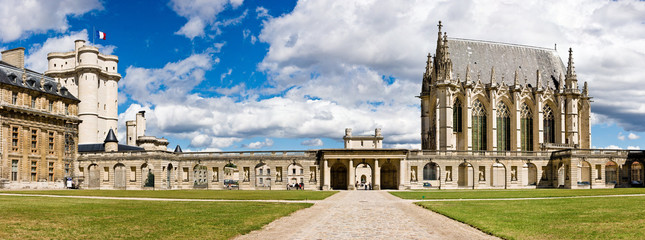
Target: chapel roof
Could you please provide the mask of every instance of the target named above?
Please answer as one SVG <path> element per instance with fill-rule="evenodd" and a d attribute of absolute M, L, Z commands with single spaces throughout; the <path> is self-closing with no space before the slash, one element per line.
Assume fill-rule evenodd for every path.
<path fill-rule="evenodd" d="M 466 72 L 467 66 L 470 70 L 470 81 L 477 81 L 478 75 L 482 83 L 490 83 L 491 77 L 491 70 L 494 66 L 495 72 L 495 82 L 501 85 L 503 76 L 503 82 L 509 85 L 514 85 L 515 72 L 518 71 L 518 81 L 520 85 L 528 84 L 535 87 L 537 80 L 536 71 L 540 69 L 542 87 L 550 86 L 552 88 L 556 88 L 560 85 L 558 78 L 566 75 L 566 68 L 555 49 L 544 48 L 512 44 L 485 41 L 454 38 L 448 38 L 448 49 L 453 66 L 452 67 L 455 79 L 458 73 L 461 81 L 465 81 Z"/>

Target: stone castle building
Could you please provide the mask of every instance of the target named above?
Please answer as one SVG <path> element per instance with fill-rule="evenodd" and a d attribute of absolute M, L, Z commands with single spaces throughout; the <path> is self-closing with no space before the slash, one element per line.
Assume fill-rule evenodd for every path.
<path fill-rule="evenodd" d="M 78 138 L 78 124 L 82 121 L 77 117 L 79 100 L 70 93 L 66 87 L 60 85 L 56 80 L 26 68 L 24 64 L 24 47 L 2 51 L 2 59 L 0 63 L 0 188 L 21 188 L 26 187 L 45 188 L 60 187 L 64 179 L 72 176 L 75 161 Z"/>
<path fill-rule="evenodd" d="M 105 55 L 100 53 L 97 47 L 86 45 L 84 40 L 76 40 L 74 51 L 62 53 L 49 53 L 47 57 L 48 63 L 48 69 L 44 74 L 54 79 L 63 86 L 67 88 L 72 95 L 80 99 L 78 117 L 82 121 L 79 127 L 79 144 L 101 143 L 111 128 L 118 133 L 117 125 L 118 117 L 118 81 L 122 78 L 118 71 L 118 57 L 113 55 Z"/>
<path fill-rule="evenodd" d="M 643 186 L 645 155 L 640 151 L 591 149 L 590 116 L 590 99 L 586 82 L 580 90 L 574 66 L 573 53 L 570 49 L 566 67 L 554 49 L 482 41 L 450 38 L 442 31 L 440 22 L 435 55 L 428 55 L 426 70 L 422 77 L 421 102 L 421 150 L 382 148 L 383 136 L 378 128 L 373 135 L 353 135 L 351 129 L 345 129 L 344 148 L 300 151 L 182 152 L 178 145 L 173 152 L 167 151 L 168 140 L 145 135 L 145 112 L 138 112 L 136 120 L 126 122 L 126 144 L 119 144 L 115 134 L 116 127 L 109 124 L 108 105 L 113 99 L 86 96 L 107 91 L 116 98 L 116 89 L 109 86 L 121 77 L 115 72 L 110 72 L 110 65 L 116 67 L 116 56 L 102 58 L 114 59 L 104 72 L 104 65 L 96 64 L 101 58 L 78 58 L 77 77 L 69 70 L 55 70 L 61 62 L 78 53 L 95 54 L 94 47 L 78 45 L 74 52 L 49 55 L 50 69 L 46 74 L 65 84 L 78 85 L 79 107 L 78 119 L 89 122 L 91 127 L 84 143 L 78 146 L 79 154 L 73 162 L 71 175 L 79 188 L 98 189 L 261 189 L 282 190 L 294 183 L 304 183 L 305 189 L 316 190 L 343 189 L 364 189 L 365 185 L 378 189 L 494 189 L 529 188 L 605 188 Z M 87 131 L 79 127 L 79 139 Z M 84 86 L 85 78 L 96 81 Z M 85 98 L 92 104 L 82 105 Z M 81 105 L 90 110 L 80 111 Z"/>

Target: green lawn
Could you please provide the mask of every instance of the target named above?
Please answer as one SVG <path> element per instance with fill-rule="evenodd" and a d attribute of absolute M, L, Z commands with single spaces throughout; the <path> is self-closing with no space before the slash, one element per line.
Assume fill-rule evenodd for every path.
<path fill-rule="evenodd" d="M 0 196 L 0 239 L 163 239 L 226 239 L 258 229 L 278 218 L 298 210 L 312 205 L 307 203 L 273 203 L 251 202 L 182 202 L 82 199 L 15 196 Z"/>
<path fill-rule="evenodd" d="M 635 194 L 645 194 L 645 188 L 618 188 L 614 189 L 588 189 L 582 190 L 560 189 L 538 189 L 516 190 L 438 190 L 416 191 L 396 191 L 390 193 L 404 199 L 478 199 L 501 198 L 520 198 L 543 197 L 556 197 L 579 196 L 610 195 Z"/>
<path fill-rule="evenodd" d="M 523 200 L 503 201 L 499 200 L 471 201 L 421 202 L 417 204 L 500 237 L 510 239 L 642 239 L 645 234 L 645 197 L 633 197 L 582 198 L 574 199 Z"/>
<path fill-rule="evenodd" d="M 238 200 L 322 200 L 336 193 L 336 191 L 299 191 L 293 190 L 289 191 L 285 190 L 274 191 L 264 190 L 157 190 L 153 191 L 149 190 L 29 190 L 25 191 L 0 191 L 0 193 L 40 194 L 53 195 L 93 196 L 118 197 L 135 197 L 158 198 L 198 199 L 215 199 Z"/>

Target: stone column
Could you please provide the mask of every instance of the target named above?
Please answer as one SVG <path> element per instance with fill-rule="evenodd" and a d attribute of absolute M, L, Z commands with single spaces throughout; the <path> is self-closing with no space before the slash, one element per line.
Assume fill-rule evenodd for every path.
<path fill-rule="evenodd" d="M 323 171 L 323 176 L 320 176 L 325 179 L 323 179 L 323 183 L 322 190 L 329 190 L 330 186 L 330 171 L 329 164 L 327 159 L 324 160 Z"/>
<path fill-rule="evenodd" d="M 355 190 L 355 185 L 354 187 L 355 181 L 355 169 L 353 165 L 353 159 L 350 159 L 348 163 L 348 175 L 349 173 L 348 182 L 348 190 Z"/>
<path fill-rule="evenodd" d="M 405 189 L 405 185 L 409 182 L 407 176 L 408 176 L 407 165 L 404 159 L 400 159 L 400 169 L 399 186 L 399 190 L 401 190 Z"/>
<path fill-rule="evenodd" d="M 375 190 L 380 190 L 380 181 L 381 183 L 380 176 L 380 171 L 379 160 L 377 159 L 374 160 L 373 177 L 373 183 L 372 183 L 374 191 Z"/>

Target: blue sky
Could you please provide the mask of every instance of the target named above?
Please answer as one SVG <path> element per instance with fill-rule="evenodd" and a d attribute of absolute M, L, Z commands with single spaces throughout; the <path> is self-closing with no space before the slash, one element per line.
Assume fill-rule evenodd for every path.
<path fill-rule="evenodd" d="M 92 29 L 107 32 L 107 40 L 93 40 L 102 51 L 119 56 L 119 72 L 123 77 L 119 84 L 119 129 L 140 110 L 147 110 L 148 134 L 169 139 L 171 148 L 178 144 L 189 151 L 242 150 L 289 150 L 342 147 L 341 137 L 348 126 L 359 134 L 371 134 L 374 128 L 382 128 L 386 147 L 418 148 L 420 127 L 418 95 L 427 52 L 434 51 L 437 21 L 442 20 L 449 36 L 548 47 L 558 46 L 558 51 L 565 62 L 568 47 L 572 47 L 579 81 L 588 81 L 592 97 L 592 146 L 599 148 L 644 148 L 645 142 L 645 88 L 642 83 L 645 70 L 645 3 L 641 1 L 583 1 L 543 4 L 539 1 L 504 2 L 496 1 L 267 1 L 222 0 L 150 1 L 33 1 L 1 0 L 4 7 L 0 12 L 0 50 L 24 46 L 27 50 L 27 66 L 38 71 L 46 70 L 46 53 L 54 51 L 70 51 L 74 40 L 80 38 L 92 41 Z M 124 132 L 119 130 L 119 138 L 124 139 Z M 30 16 L 29 22 L 19 16 Z"/>

